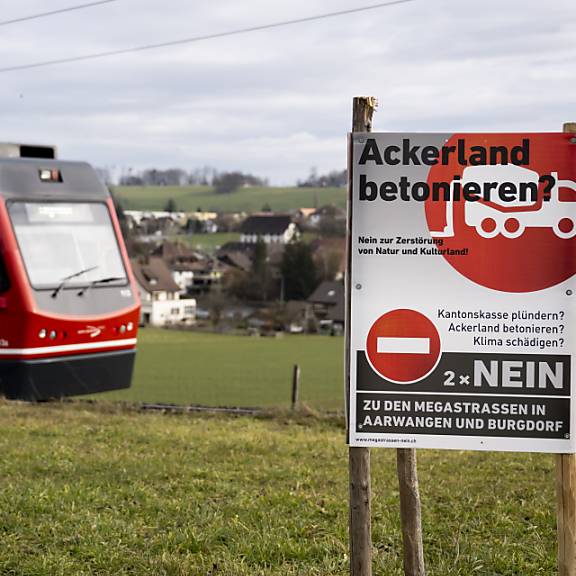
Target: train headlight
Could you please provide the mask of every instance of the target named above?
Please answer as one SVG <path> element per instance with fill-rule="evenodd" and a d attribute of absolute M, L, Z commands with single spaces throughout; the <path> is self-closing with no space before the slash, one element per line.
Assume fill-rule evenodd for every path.
<path fill-rule="evenodd" d="M 39 169 L 38 173 L 40 181 L 45 182 L 62 182 L 62 176 L 60 170 L 56 169 Z"/>
<path fill-rule="evenodd" d="M 52 330 L 49 335 L 49 338 L 52 340 L 56 339 L 57 334 L 56 331 Z"/>
<path fill-rule="evenodd" d="M 126 326 L 123 324 L 121 325 L 119 330 L 121 334 L 124 334 L 126 331 Z"/>
<path fill-rule="evenodd" d="M 132 331 L 134 327 L 133 323 L 131 322 L 130 321 L 127 325 L 127 329 L 128 331 Z"/>
<path fill-rule="evenodd" d="M 38 334 L 39 338 L 44 339 L 46 337 L 47 333 L 48 332 L 44 329 L 41 329 Z"/>

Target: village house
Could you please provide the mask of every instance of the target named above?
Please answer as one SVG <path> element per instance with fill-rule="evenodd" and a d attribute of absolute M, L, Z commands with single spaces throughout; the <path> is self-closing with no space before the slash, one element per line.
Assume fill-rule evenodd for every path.
<path fill-rule="evenodd" d="M 141 301 L 141 325 L 164 326 L 183 324 L 190 324 L 195 321 L 196 305 L 195 299 L 180 299 L 180 288 L 173 279 L 171 272 L 164 260 L 159 257 L 151 257 L 144 261 L 136 259 L 131 261 L 132 268 L 139 290 Z"/>
<path fill-rule="evenodd" d="M 219 229 L 217 224 L 218 214 L 217 212 L 211 212 L 196 211 L 187 214 L 187 221 L 185 226 L 185 230 L 187 234 L 206 233 L 216 233 Z"/>
<path fill-rule="evenodd" d="M 242 223 L 241 230 L 241 242 L 255 244 L 260 240 L 267 244 L 287 244 L 298 239 L 300 235 L 299 229 L 292 219 L 290 215 L 284 214 L 263 213 L 250 216 Z"/>
<path fill-rule="evenodd" d="M 124 212 L 129 230 L 131 230 L 137 235 L 142 237 L 163 236 L 179 233 L 182 228 L 186 223 L 186 214 L 182 212 L 150 211 L 125 210 Z"/>
<path fill-rule="evenodd" d="M 332 334 L 342 334 L 344 329 L 345 315 L 345 302 L 344 283 L 341 281 L 323 281 L 310 296 L 307 301 L 311 307 L 312 314 L 316 318 L 320 331 L 329 332 Z"/>
<path fill-rule="evenodd" d="M 154 251 L 154 255 L 163 259 L 170 271 L 173 279 L 180 288 L 182 294 L 196 294 L 208 292 L 215 285 L 220 284 L 222 276 L 226 269 L 226 264 L 221 262 L 216 258 L 197 250 L 192 249 L 181 243 L 165 241 Z"/>
<path fill-rule="evenodd" d="M 309 215 L 308 218 L 309 225 L 314 228 L 319 228 L 323 223 L 336 223 L 340 222 L 345 223 L 346 219 L 346 211 L 334 205 L 326 205 L 319 208 Z"/>

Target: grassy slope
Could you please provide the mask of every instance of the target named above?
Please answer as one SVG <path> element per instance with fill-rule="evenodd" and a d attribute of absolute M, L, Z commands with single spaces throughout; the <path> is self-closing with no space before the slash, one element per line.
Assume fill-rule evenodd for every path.
<path fill-rule="evenodd" d="M 337 576 L 347 575 L 347 453 L 342 430 L 320 423 L 269 421 L 232 418 L 181 417 L 102 411 L 88 407 L 64 405 L 0 405 L 3 432 L 0 438 L 1 459 L 0 524 L 2 531 L 0 573 L 27 576 L 114 575 Z M 553 459 L 544 455 L 419 451 L 419 465 L 427 565 L 429 576 L 512 575 L 530 576 L 555 574 L 555 532 Z M 399 576 L 402 572 L 394 450 L 372 451 L 374 572 L 380 576 Z"/>
<path fill-rule="evenodd" d="M 318 189 L 304 188 L 281 188 L 273 187 L 251 188 L 244 188 L 230 194 L 215 194 L 210 187 L 195 186 L 179 187 L 152 187 L 115 187 L 115 193 L 123 202 L 124 209 L 162 210 L 165 206 L 168 199 L 172 198 L 176 203 L 178 210 L 194 211 L 200 208 L 205 211 L 213 211 L 230 212 L 243 211 L 250 212 L 259 211 L 267 204 L 275 211 L 283 211 L 296 208 L 320 206 L 327 204 L 336 204 L 344 209 L 346 202 L 346 191 L 342 188 L 322 188 Z"/>
<path fill-rule="evenodd" d="M 196 333 L 146 328 L 140 331 L 135 376 L 132 389 L 103 394 L 101 398 L 151 402 L 194 403 L 209 405 L 267 406 L 287 404 L 290 399 L 293 364 L 300 364 L 302 373 L 301 388 L 301 399 L 316 407 L 327 409 L 340 409 L 343 404 L 343 339 L 339 337 L 319 336 L 286 336 L 279 338 L 264 338 Z"/>

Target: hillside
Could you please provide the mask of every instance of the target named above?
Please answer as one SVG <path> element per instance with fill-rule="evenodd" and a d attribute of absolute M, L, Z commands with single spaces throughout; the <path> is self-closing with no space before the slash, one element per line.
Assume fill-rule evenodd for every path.
<path fill-rule="evenodd" d="M 117 197 L 122 200 L 124 209 L 137 210 L 163 210 L 168 200 L 173 198 L 179 211 L 195 211 L 199 209 L 205 211 L 236 212 L 240 211 L 251 212 L 260 211 L 267 205 L 274 211 L 285 211 L 302 207 L 312 207 L 333 204 L 345 209 L 346 201 L 346 190 L 342 188 L 293 188 L 270 187 L 242 188 L 230 194 L 215 194 L 211 187 L 205 186 L 166 187 L 160 186 L 153 186 L 145 187 L 132 186 L 128 187 L 115 187 L 114 191 Z"/>
<path fill-rule="evenodd" d="M 348 572 L 347 522 L 348 460 L 342 427 L 307 418 L 258 420 L 252 418 L 172 416 L 140 413 L 110 405 L 62 404 L 31 405 L 0 402 L 0 417 L 2 421 L 0 519 L 1 528 L 0 573 L 31 576 L 145 575 L 258 576 L 345 576 Z M 427 567 L 430 576 L 508 575 L 534 576 L 555 573 L 555 514 L 553 458 L 547 455 L 419 451 L 419 466 Z M 372 451 L 374 575 L 396 576 L 402 573 L 401 545 L 394 449 Z"/>

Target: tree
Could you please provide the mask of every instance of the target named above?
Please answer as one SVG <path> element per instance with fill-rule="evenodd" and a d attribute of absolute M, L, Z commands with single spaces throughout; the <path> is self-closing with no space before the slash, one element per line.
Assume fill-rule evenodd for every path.
<path fill-rule="evenodd" d="M 320 220 L 318 227 L 318 231 L 322 237 L 344 237 L 346 234 L 346 220 L 343 218 L 337 218 L 330 216 L 323 216 Z"/>
<path fill-rule="evenodd" d="M 242 173 L 238 172 L 228 172 L 216 175 L 213 179 L 213 183 L 214 191 L 218 194 L 228 194 L 234 192 L 244 184 L 244 177 Z"/>
<path fill-rule="evenodd" d="M 317 284 L 317 273 L 311 250 L 309 245 L 303 242 L 297 242 L 286 245 L 281 264 L 281 271 L 284 284 L 284 295 L 287 300 L 302 300 L 307 298 L 315 288 Z"/>
<path fill-rule="evenodd" d="M 277 288 L 277 282 L 274 281 L 272 270 L 268 259 L 267 248 L 266 244 L 260 239 L 254 246 L 252 256 L 251 267 L 248 272 L 237 270 L 228 274 L 224 284 L 225 291 L 230 295 L 240 300 L 257 301 L 267 301 L 274 297 L 275 292 Z"/>
<path fill-rule="evenodd" d="M 251 289 L 252 294 L 257 296 L 257 299 L 266 300 L 270 284 L 271 275 L 270 272 L 268 262 L 267 246 L 263 240 L 259 238 L 255 246 L 252 263 L 251 274 Z"/>
<path fill-rule="evenodd" d="M 211 183 L 215 173 L 214 169 L 208 166 L 203 167 L 189 172 L 187 184 L 207 186 L 212 184 Z"/>
<path fill-rule="evenodd" d="M 317 278 L 318 282 L 326 280 L 331 281 L 335 280 L 342 271 L 341 266 L 344 256 L 344 243 L 340 249 L 340 247 L 332 246 L 328 248 L 321 248 L 316 251 L 314 255 L 314 259 L 317 273 Z"/>
<path fill-rule="evenodd" d="M 226 307 L 227 301 L 226 297 L 222 293 L 220 289 L 213 289 L 210 294 L 207 300 L 207 305 L 210 312 L 210 318 L 214 326 L 217 327 L 219 326 L 222 318 L 222 314 Z"/>
<path fill-rule="evenodd" d="M 310 174 L 306 180 L 296 182 L 298 187 L 312 187 L 316 188 L 331 187 L 344 187 L 347 183 L 347 170 L 339 171 L 332 171 L 323 175 L 318 175 L 316 169 L 312 167 Z"/>
<path fill-rule="evenodd" d="M 174 199 L 170 197 L 167 201 L 164 207 L 164 211 L 170 213 L 176 212 L 177 210 L 177 205 Z"/>
<path fill-rule="evenodd" d="M 112 198 L 117 217 L 120 227 L 122 235 L 125 241 L 129 238 L 129 228 L 127 219 L 124 211 L 124 207 L 122 201 L 117 197 L 113 188 L 109 185 L 108 189 Z"/>
<path fill-rule="evenodd" d="M 212 183 L 215 192 L 221 194 L 225 194 L 233 192 L 243 186 L 262 186 L 266 185 L 266 180 L 252 175 L 236 171 L 234 172 L 225 172 L 213 175 Z"/>
<path fill-rule="evenodd" d="M 95 171 L 99 179 L 104 185 L 108 185 L 110 184 L 112 180 L 110 172 L 111 171 L 107 168 L 99 167 L 95 167 Z"/>
<path fill-rule="evenodd" d="M 141 186 L 144 184 L 143 180 L 141 176 L 137 175 L 127 174 L 129 175 L 123 175 L 120 177 L 119 184 L 121 186 Z"/>

